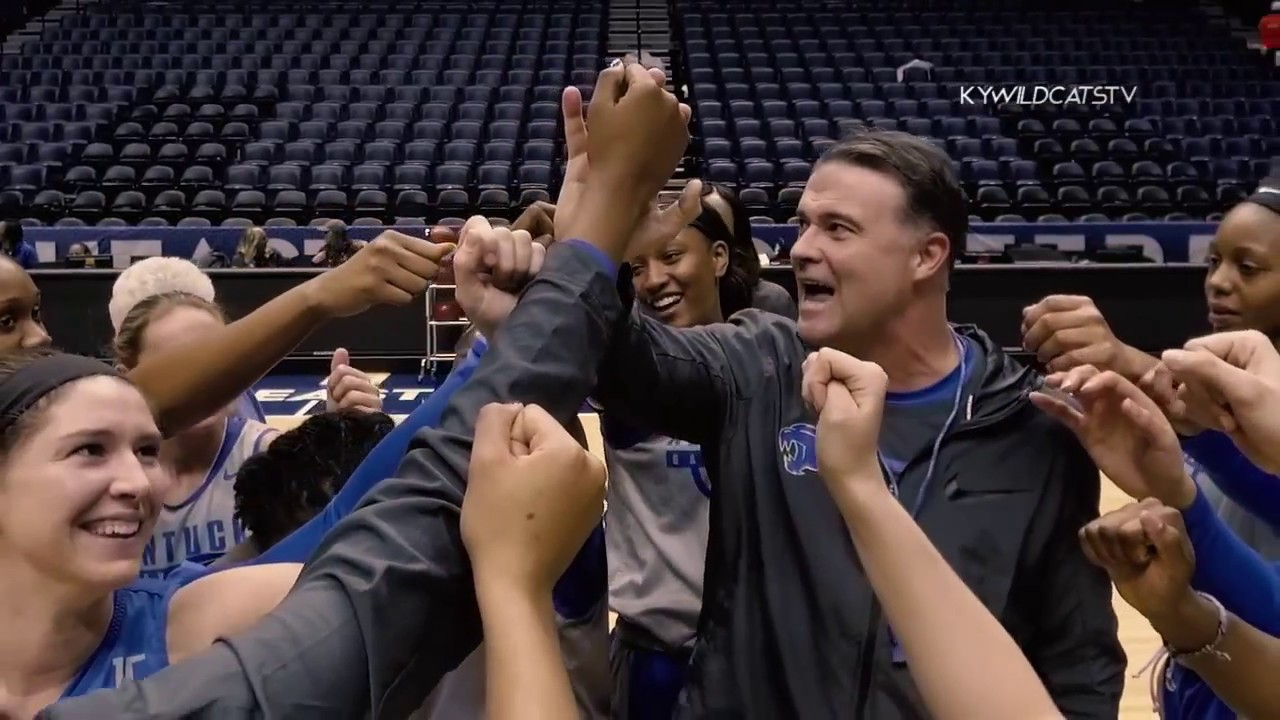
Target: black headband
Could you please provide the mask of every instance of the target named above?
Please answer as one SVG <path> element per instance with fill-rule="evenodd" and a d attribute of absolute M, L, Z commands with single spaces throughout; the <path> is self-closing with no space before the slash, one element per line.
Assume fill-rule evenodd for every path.
<path fill-rule="evenodd" d="M 722 216 L 713 208 L 708 206 L 704 203 L 703 208 L 698 217 L 690 223 L 690 227 L 700 231 L 709 238 L 711 242 L 723 242 L 732 247 L 734 239 L 733 231 L 727 226 Z"/>
<path fill-rule="evenodd" d="M 1280 189 L 1273 188 L 1264 186 L 1259 188 L 1251 195 L 1244 200 L 1253 204 L 1259 205 L 1268 209 L 1275 213 L 1280 214 Z"/>
<path fill-rule="evenodd" d="M 100 361 L 73 354 L 58 353 L 34 361 L 15 372 L 0 384 L 0 431 L 6 429 L 45 395 L 70 382 L 87 377 L 104 375 L 120 377 L 119 371 Z"/>

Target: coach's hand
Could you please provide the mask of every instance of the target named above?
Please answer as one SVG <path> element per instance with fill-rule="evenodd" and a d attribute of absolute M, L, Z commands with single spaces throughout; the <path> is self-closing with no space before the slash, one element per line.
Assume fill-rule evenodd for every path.
<path fill-rule="evenodd" d="M 802 393 L 805 401 L 818 416 L 816 447 L 819 472 L 843 513 L 867 493 L 888 493 L 880 467 L 877 450 L 888 376 L 876 363 L 863 361 L 828 347 L 808 355 L 803 368 Z"/>
<path fill-rule="evenodd" d="M 1023 310 L 1022 330 L 1024 349 L 1036 354 L 1038 360 L 1052 372 L 1063 372 L 1082 365 L 1092 365 L 1100 369 L 1114 371 L 1136 381 L 1156 360 L 1119 341 L 1092 300 L 1085 296 L 1052 295 Z"/>
<path fill-rule="evenodd" d="M 565 178 L 556 204 L 555 225 L 557 239 L 578 239 L 593 243 L 616 261 L 622 261 L 635 229 L 647 215 L 655 197 L 673 175 L 687 147 L 689 109 L 664 88 L 665 77 L 635 64 L 618 64 L 600 73 L 589 109 L 584 113 L 582 96 L 575 87 L 566 88 L 563 99 L 567 161 Z"/>
<path fill-rule="evenodd" d="M 367 374 L 351 366 L 349 354 L 345 348 L 337 348 L 333 354 L 330 372 L 325 382 L 326 392 L 326 412 L 333 412 L 352 409 L 370 412 L 379 412 L 384 408 L 380 391 Z"/>
<path fill-rule="evenodd" d="M 484 217 L 476 216 L 468 220 L 462 230 L 459 247 L 452 262 L 456 281 L 455 296 L 467 317 L 485 338 L 495 339 L 497 330 L 516 305 L 519 294 L 540 269 L 545 257 L 546 247 L 533 242 L 529 232 L 502 227 L 492 227 Z"/>
<path fill-rule="evenodd" d="M 404 305 L 423 292 L 436 274 L 442 261 L 456 246 L 451 242 L 435 242 L 393 231 L 384 231 L 340 266 L 326 271 L 315 279 L 313 289 L 315 304 L 330 317 L 346 317 L 358 314 L 378 304 Z"/>
<path fill-rule="evenodd" d="M 1078 407 L 1057 396 L 1043 392 L 1033 392 L 1030 397 L 1033 404 L 1067 426 L 1076 436 L 1102 472 L 1127 494 L 1138 500 L 1154 497 L 1176 508 L 1188 508 L 1196 496 L 1196 486 L 1186 473 L 1181 450 L 1176 434 L 1153 400 L 1122 376 L 1114 372 L 1102 372 L 1091 366 L 1085 365 L 1068 372 L 1049 376 L 1045 381 L 1048 386 L 1075 397 Z"/>
<path fill-rule="evenodd" d="M 1190 341 L 1183 350 L 1166 350 L 1161 359 L 1179 384 L 1179 395 L 1190 415 L 1200 418 L 1206 426 L 1227 433 L 1243 453 L 1255 464 L 1273 473 L 1280 472 L 1280 382 L 1280 357 L 1270 339 L 1256 331 L 1241 331 L 1212 335 Z"/>
<path fill-rule="evenodd" d="M 477 584 L 494 583 L 520 592 L 549 593 L 602 517 L 605 488 L 605 469 L 601 461 L 580 446 L 558 422 L 538 406 L 503 405 L 494 403 L 482 408 L 478 418 L 466 493 L 462 507 L 461 534 L 472 562 Z"/>
<path fill-rule="evenodd" d="M 1195 556 L 1179 512 L 1151 498 L 1109 513 L 1085 526 L 1079 534 L 1084 553 L 1089 560 L 1106 571 L 1122 598 L 1144 616 L 1154 621 L 1178 614 L 1179 610 L 1197 599 L 1189 584 L 1195 568 Z"/>

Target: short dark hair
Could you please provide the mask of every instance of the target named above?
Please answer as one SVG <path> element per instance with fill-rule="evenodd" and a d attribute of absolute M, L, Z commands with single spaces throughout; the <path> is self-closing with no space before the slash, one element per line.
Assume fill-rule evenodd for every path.
<path fill-rule="evenodd" d="M 966 195 L 947 154 L 924 138 L 902 132 L 867 128 L 861 129 L 839 141 L 822 154 L 819 163 L 838 162 L 879 172 L 895 178 L 905 190 L 907 220 L 930 225 L 949 239 L 948 267 L 953 266 L 958 254 L 964 251 L 968 230 L 968 205 Z"/>
<path fill-rule="evenodd" d="M 312 416 L 297 427 L 280 435 L 263 451 L 246 460 L 237 472 L 234 487 L 236 514 L 252 537 L 257 550 L 264 552 L 324 509 L 375 446 L 394 429 L 395 423 L 388 415 L 352 409 Z"/>

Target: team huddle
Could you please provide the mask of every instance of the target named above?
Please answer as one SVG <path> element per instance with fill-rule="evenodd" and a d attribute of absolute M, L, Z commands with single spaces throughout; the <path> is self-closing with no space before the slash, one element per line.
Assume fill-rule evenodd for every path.
<path fill-rule="evenodd" d="M 623 63 L 602 72 L 588 108 L 572 86 L 562 96 L 568 164 L 556 205 L 535 205 L 510 228 L 473 218 L 447 243 L 386 232 L 348 261 L 230 324 L 195 270 L 173 267 L 118 290 L 117 366 L 48 350 L 30 277 L 4 262 L 0 287 L 27 304 L 0 364 L 0 573 L 12 581 L 0 644 L 0 716 L 58 718 L 282 717 L 492 718 L 1116 718 L 1127 665 L 1112 607 L 1112 587 L 1151 622 L 1167 644 L 1157 694 L 1166 718 L 1269 717 L 1278 711 L 1248 668 L 1263 669 L 1280 617 L 1263 596 L 1280 583 L 1271 567 L 1218 516 L 1220 493 L 1253 510 L 1242 487 L 1267 482 L 1277 465 L 1267 412 L 1255 408 L 1280 382 L 1273 332 L 1242 250 L 1280 211 L 1257 196 L 1227 217 L 1216 240 L 1206 290 L 1225 331 L 1153 358 L 1119 343 L 1088 298 L 1050 296 L 1023 313 L 1025 343 L 1051 371 L 1046 377 L 1012 359 L 980 329 L 947 322 L 948 277 L 969 231 L 966 198 L 945 154 L 910 134 L 869 131 L 836 143 L 815 167 L 799 205 L 800 237 L 791 251 L 799 297 L 761 279 L 746 212 L 730 189 L 692 181 L 668 208 L 654 202 L 686 150 L 688 111 L 665 88 L 662 73 Z M 328 382 L 329 412 L 283 434 L 264 426 L 242 394 L 322 321 L 420 295 L 448 257 L 473 335 L 446 382 L 394 430 L 370 381 L 337 352 Z M 589 453 L 576 416 L 585 401 L 600 410 L 605 463 Z M 1099 518 L 1100 470 L 1136 502 Z"/>

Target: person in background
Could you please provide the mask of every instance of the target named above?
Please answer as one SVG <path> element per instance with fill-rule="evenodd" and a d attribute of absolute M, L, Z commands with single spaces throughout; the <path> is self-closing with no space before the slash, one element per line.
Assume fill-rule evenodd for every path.
<path fill-rule="evenodd" d="M 22 225 L 15 221 L 0 222 L 0 251 L 12 259 L 21 267 L 27 270 L 35 268 L 40 264 L 35 248 L 24 239 L 24 231 Z"/>
<path fill-rule="evenodd" d="M 332 268 L 340 266 L 352 257 L 366 244 L 362 241 L 351 240 L 348 235 L 348 227 L 342 221 L 334 220 L 327 225 L 324 247 L 312 259 L 313 264 Z"/>
<path fill-rule="evenodd" d="M 647 432 L 607 412 L 600 413 L 609 483 L 604 535 L 607 552 L 609 605 L 617 615 L 611 651 L 613 718 L 671 717 L 684 682 L 697 633 L 709 528 L 711 481 L 699 445 Z M 671 327 L 686 328 L 718 323 L 752 306 L 760 296 L 760 264 L 751 238 L 748 217 L 731 190 L 694 180 L 691 184 L 700 201 L 686 208 L 670 207 L 674 232 L 636 239 L 627 256 L 635 297 L 642 307 Z M 797 308 L 785 290 L 775 285 L 785 303 L 766 293 L 766 301 L 794 320 Z"/>
<path fill-rule="evenodd" d="M 1204 291 L 1209 311 L 1208 320 L 1215 332 L 1254 329 L 1280 343 L 1280 192 L 1273 189 L 1279 182 L 1270 177 L 1262 182 L 1260 189 L 1225 215 L 1210 245 Z M 1253 465 L 1236 449 L 1228 437 L 1185 420 L 1175 425 L 1180 434 L 1189 473 L 1203 487 L 1208 501 L 1237 535 L 1268 559 L 1280 562 L 1280 489 L 1280 478 Z M 1085 364 L 1116 372 L 1137 383 L 1155 368 L 1159 361 L 1117 338 L 1092 300 L 1086 297 L 1052 295 L 1023 311 L 1024 346 L 1055 372 Z"/>
<path fill-rule="evenodd" d="M 0 355 L 0 573 L 6 580 L 0 604 L 0 717 L 27 719 L 59 699 L 76 697 L 145 677 L 208 647 L 217 637 L 242 631 L 279 602 L 296 578 L 299 565 L 277 565 L 240 569 L 206 577 L 199 567 L 163 582 L 138 578 L 141 557 L 170 479 L 161 460 L 161 436 L 144 396 L 112 367 L 95 360 L 39 348 Z"/>
<path fill-rule="evenodd" d="M 96 260 L 93 253 L 86 243 L 78 242 L 71 245 L 68 249 L 66 255 L 67 258 L 85 258 L 84 264 L 84 268 L 88 269 L 92 269 L 96 267 Z"/>
<path fill-rule="evenodd" d="M 148 544 L 142 566 L 148 576 L 161 576 L 186 561 L 204 564 L 211 562 L 245 539 L 245 531 L 234 515 L 233 480 L 242 462 L 269 446 L 278 433 L 262 421 L 248 419 L 232 405 L 166 439 L 161 456 L 173 477 L 152 542 Z M 227 320 L 212 298 L 214 290 L 210 279 L 189 261 L 177 258 L 149 258 L 126 269 L 116 280 L 108 309 L 115 329 L 114 350 L 117 361 L 125 371 L 138 367 L 144 358 L 187 344 L 224 326 Z M 382 404 L 378 391 L 366 375 L 350 367 L 346 352 L 339 349 L 334 358 L 327 387 L 329 411 L 351 406 L 379 410 Z"/>
<path fill-rule="evenodd" d="M 236 473 L 234 484 L 235 516 L 248 537 L 222 558 L 234 564 L 260 556 L 262 552 L 274 546 L 325 509 L 368 455 L 395 427 L 394 421 L 384 413 L 348 409 L 309 417 L 298 426 L 281 434 L 263 451 L 247 459 Z"/>
<path fill-rule="evenodd" d="M 237 247 L 236 253 L 231 260 L 231 266 L 235 268 L 269 268 L 280 267 L 286 264 L 280 253 L 269 246 L 269 240 L 265 230 L 259 226 L 246 229 Z"/>
<path fill-rule="evenodd" d="M 289 290 L 240 319 L 190 343 L 142 362 L 128 377 L 146 396 L 162 429 L 172 434 L 206 418 L 240 397 L 318 327 L 331 319 L 359 314 L 375 304 L 403 305 L 424 292 L 442 260 L 454 249 L 452 231 L 442 227 L 434 236 L 439 243 L 388 230 L 336 272 L 325 272 Z M 0 253 L 0 354 L 47 345 L 52 342 L 41 317 L 40 293 L 30 275 L 8 257 Z"/>

